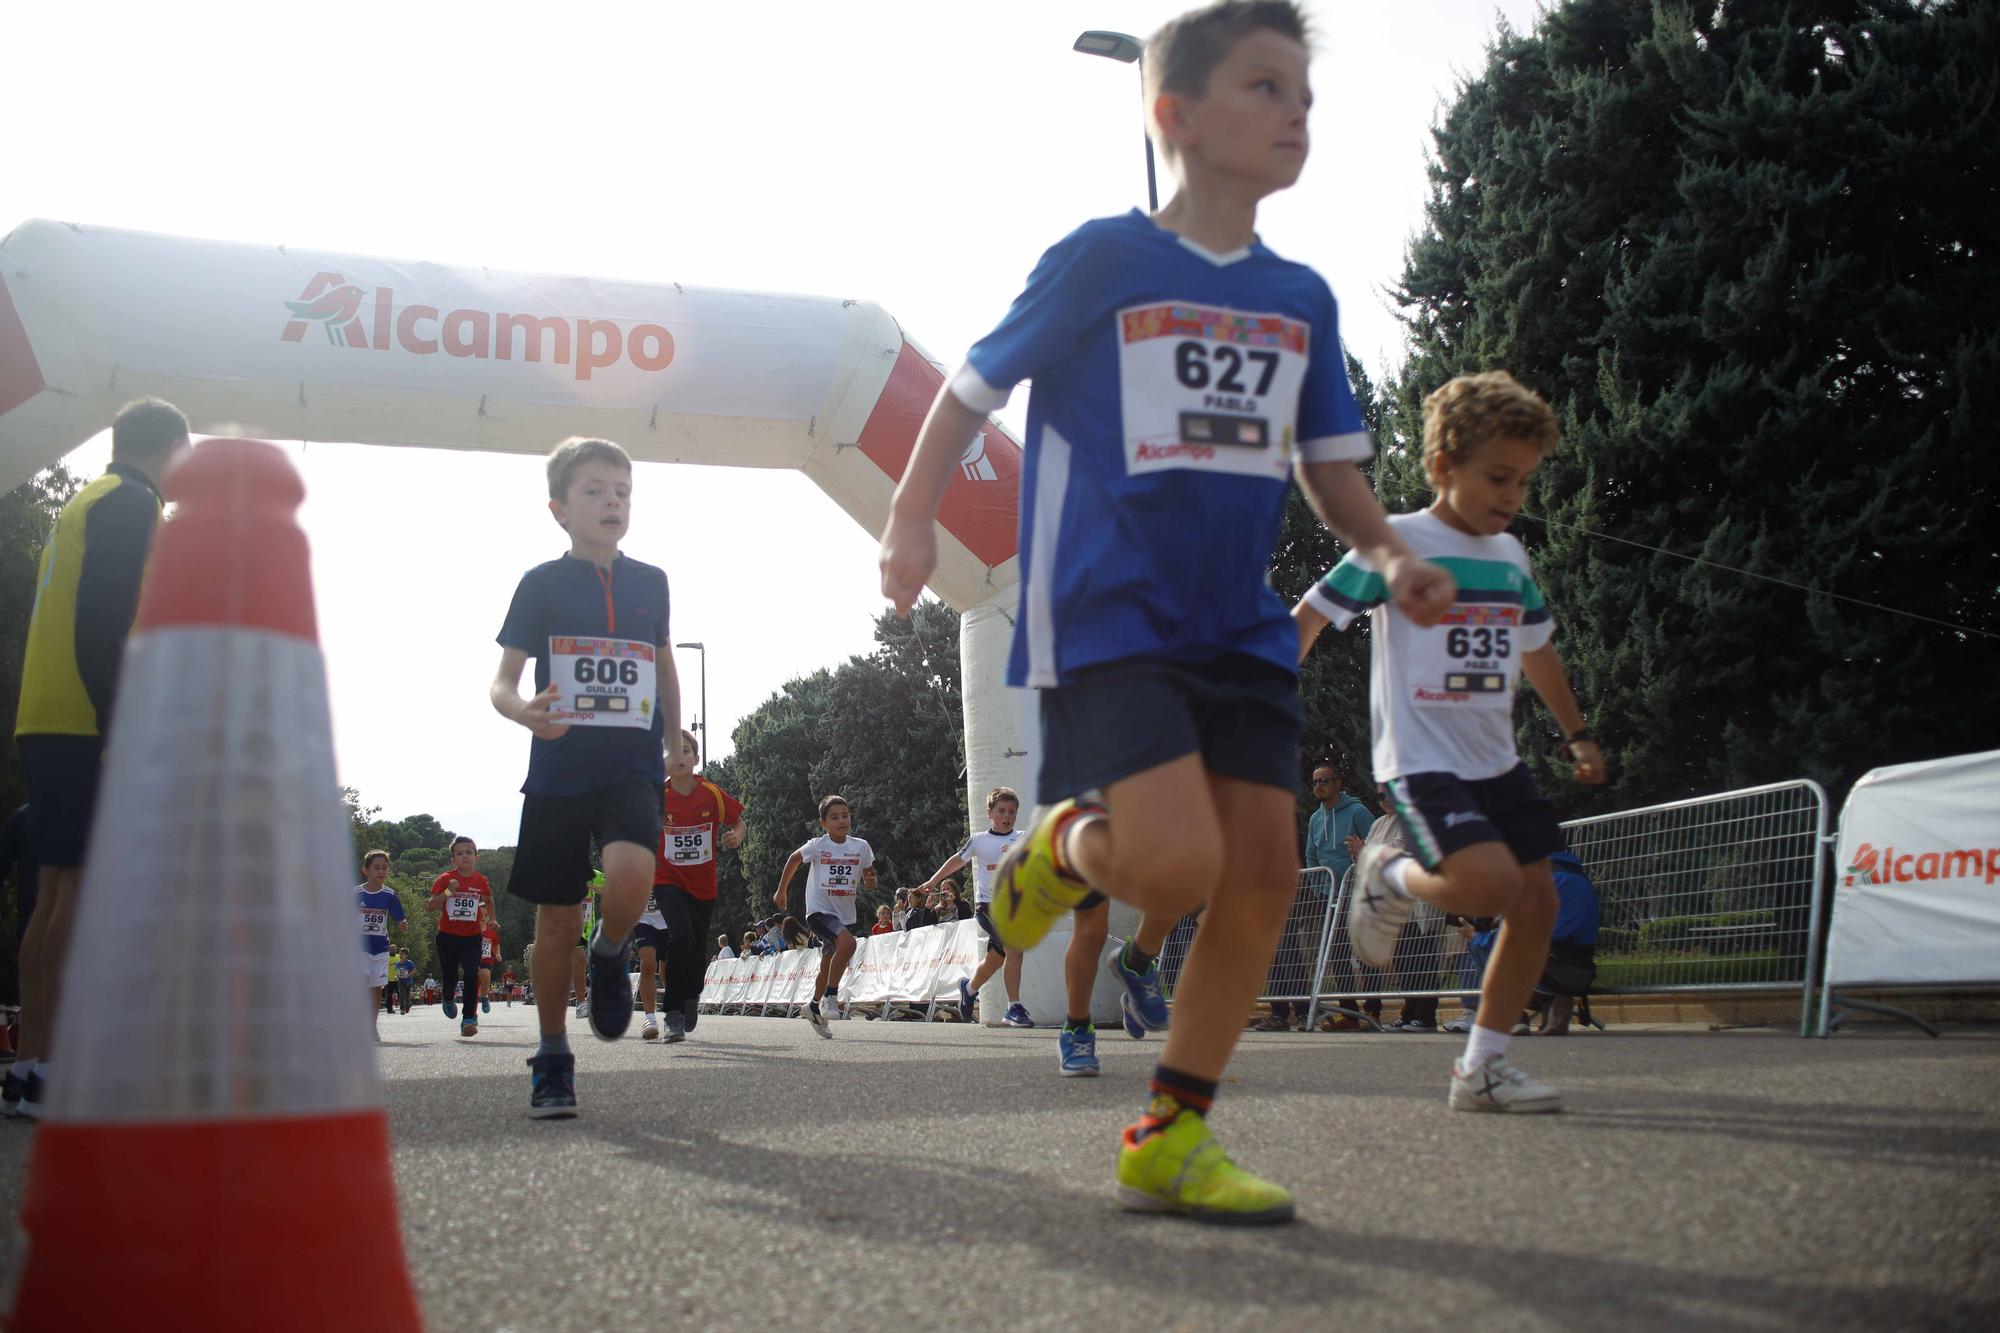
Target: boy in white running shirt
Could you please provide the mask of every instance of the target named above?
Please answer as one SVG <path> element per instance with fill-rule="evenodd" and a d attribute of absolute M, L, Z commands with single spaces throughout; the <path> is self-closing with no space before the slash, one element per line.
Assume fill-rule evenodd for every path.
<path fill-rule="evenodd" d="M 1414 856 L 1391 846 L 1366 845 L 1358 858 L 1349 927 L 1355 955 L 1367 966 L 1386 967 L 1418 898 L 1459 916 L 1504 916 L 1464 1056 L 1455 1066 L 1448 1104 L 1466 1111 L 1549 1112 L 1562 1108 L 1559 1092 L 1526 1076 L 1505 1059 L 1513 1022 L 1527 1002 L 1546 962 L 1558 901 L 1548 858 L 1565 847 L 1560 826 L 1517 755 L 1512 710 L 1517 676 L 1524 671 L 1567 737 L 1562 751 L 1582 783 L 1605 781 L 1604 757 L 1587 729 L 1551 639 L 1553 624 L 1520 543 L 1505 530 L 1523 505 L 1532 473 L 1559 438 L 1556 418 L 1546 403 L 1503 371 L 1456 377 L 1425 401 L 1423 458 L 1436 498 L 1428 510 L 1390 517 L 1398 536 L 1420 557 L 1447 568 L 1457 583 L 1456 599 L 1439 624 L 1426 628 L 1388 610 L 1388 586 L 1368 559 L 1352 551 L 1294 608 L 1302 659 L 1325 623 L 1343 630 L 1364 612 L 1372 614 L 1371 716 L 1374 766 Z"/>
<path fill-rule="evenodd" d="M 832 793 L 821 800 L 818 809 L 823 834 L 792 853 L 782 871 L 772 905 L 782 911 L 786 907 L 790 880 L 803 864 L 807 869 L 806 925 L 821 942 L 822 960 L 815 982 L 814 996 L 805 1015 L 822 1038 L 832 1037 L 821 1007 L 822 999 L 839 1006 L 839 984 L 855 949 L 856 886 L 873 890 L 877 884 L 872 849 L 865 840 L 850 835 L 853 813 L 843 797 Z"/>
<path fill-rule="evenodd" d="M 995 787 L 986 802 L 989 830 L 969 836 L 961 848 L 915 891 L 920 895 L 930 893 L 946 876 L 966 867 L 972 868 L 974 884 L 974 916 L 988 936 L 988 950 L 969 982 L 960 980 L 960 1017 L 971 1022 L 974 997 L 996 971 L 1001 971 L 1008 1004 L 1002 1021 L 1010 1027 L 1034 1026 L 1019 998 L 1022 963 L 1021 953 L 1009 954 L 995 934 L 990 913 L 993 873 L 1003 853 L 1022 838 L 1026 832 L 1015 827 L 1019 809 L 1019 796 L 1009 787 Z"/>

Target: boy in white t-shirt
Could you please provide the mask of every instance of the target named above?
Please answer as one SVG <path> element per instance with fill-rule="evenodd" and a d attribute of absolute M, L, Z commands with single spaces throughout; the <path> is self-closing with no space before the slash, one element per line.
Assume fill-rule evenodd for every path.
<path fill-rule="evenodd" d="M 822 799 L 817 810 L 823 834 L 803 845 L 787 859 L 772 905 L 782 911 L 786 907 L 790 880 L 803 864 L 807 869 L 806 925 L 821 942 L 822 960 L 805 1016 L 821 1037 L 832 1037 L 820 1005 L 825 998 L 834 1006 L 839 1006 L 839 985 L 857 944 L 854 932 L 856 887 L 875 888 L 874 855 L 867 841 L 850 835 L 853 813 L 842 795 L 830 794 Z"/>
<path fill-rule="evenodd" d="M 1008 953 L 995 934 L 990 913 L 993 871 L 1003 853 L 1026 834 L 1015 826 L 1019 810 L 1019 796 L 1009 787 L 995 787 L 986 801 L 989 830 L 974 834 L 915 891 L 920 896 L 931 892 L 946 876 L 970 866 L 974 883 L 974 916 L 988 936 L 987 952 L 970 980 L 960 982 L 960 1007 L 963 1020 L 971 1022 L 974 996 L 996 971 L 1001 972 L 1008 1003 L 1002 1022 L 1011 1027 L 1034 1026 L 1019 998 L 1022 961 L 1020 952 Z"/>
<path fill-rule="evenodd" d="M 1302 659 L 1325 623 L 1340 629 L 1371 612 L 1371 717 L 1374 767 L 1414 854 L 1372 843 L 1359 854 L 1349 921 L 1354 953 L 1367 966 L 1386 968 L 1418 898 L 1455 915 L 1504 917 L 1465 1054 L 1455 1067 L 1448 1104 L 1467 1111 L 1548 1112 L 1562 1108 L 1558 1091 L 1525 1075 L 1505 1060 L 1512 1027 L 1544 969 L 1558 902 L 1548 858 L 1565 847 L 1560 825 L 1516 753 L 1512 705 L 1518 674 L 1524 670 L 1567 738 L 1562 749 L 1580 782 L 1603 783 L 1604 759 L 1585 723 L 1551 639 L 1553 624 L 1520 543 L 1505 530 L 1523 505 L 1532 473 L 1559 438 L 1556 417 L 1545 401 L 1502 371 L 1456 377 L 1425 401 L 1423 458 L 1436 498 L 1428 510 L 1390 517 L 1397 534 L 1419 557 L 1446 568 L 1457 582 L 1455 601 L 1439 623 L 1427 628 L 1389 610 L 1387 584 L 1369 560 L 1353 550 L 1295 607 Z"/>

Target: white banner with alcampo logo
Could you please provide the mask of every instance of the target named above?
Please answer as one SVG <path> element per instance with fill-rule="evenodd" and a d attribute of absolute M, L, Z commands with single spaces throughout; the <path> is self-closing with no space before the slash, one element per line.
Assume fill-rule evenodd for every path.
<path fill-rule="evenodd" d="M 1949 984 L 2000 982 L 2000 750 L 1872 770 L 1855 785 L 1842 812 L 1835 867 L 1835 887 L 1826 976 L 1828 986 Z"/>

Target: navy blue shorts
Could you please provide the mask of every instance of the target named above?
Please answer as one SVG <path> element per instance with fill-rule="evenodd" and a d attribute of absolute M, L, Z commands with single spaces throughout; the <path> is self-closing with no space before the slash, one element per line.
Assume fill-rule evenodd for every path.
<path fill-rule="evenodd" d="M 632 936 L 634 950 L 651 949 L 657 954 L 664 954 L 668 940 L 668 932 L 664 929 L 642 921 L 634 926 Z"/>
<path fill-rule="evenodd" d="M 103 740 L 97 736 L 39 735 L 17 737 L 29 798 L 28 856 L 38 865 L 62 868 L 81 867 L 87 846 L 102 769 Z"/>
<path fill-rule="evenodd" d="M 822 942 L 822 947 L 828 949 L 834 947 L 843 933 L 852 934 L 852 928 L 832 913 L 821 912 L 808 914 L 806 924 L 811 932 Z"/>
<path fill-rule="evenodd" d="M 593 839 L 599 849 L 613 842 L 633 842 L 655 851 L 659 846 L 663 815 L 660 783 L 628 778 L 578 795 L 525 795 L 515 857 L 506 892 L 538 904 L 568 906 L 583 903 L 593 871 L 591 855 Z"/>
<path fill-rule="evenodd" d="M 1297 675 L 1262 659 L 1232 653 L 1194 664 L 1135 657 L 1079 670 L 1070 684 L 1040 691 L 1042 748 L 1037 795 L 1049 804 L 1119 781 L 1191 754 L 1198 754 L 1207 772 L 1292 792 L 1297 784 L 1302 717 Z"/>
<path fill-rule="evenodd" d="M 1490 842 L 1503 842 L 1521 866 L 1544 860 L 1567 846 L 1551 803 L 1538 792 L 1524 763 L 1491 780 L 1463 780 L 1447 772 L 1408 773 L 1384 784 L 1408 848 L 1426 868 L 1434 869 L 1449 855 L 1470 846 Z"/>
<path fill-rule="evenodd" d="M 997 955 L 1004 959 L 1008 953 L 999 938 L 991 920 L 989 903 L 976 903 L 975 908 L 975 919 L 987 936 L 988 940 L 987 948 L 989 952 Z"/>

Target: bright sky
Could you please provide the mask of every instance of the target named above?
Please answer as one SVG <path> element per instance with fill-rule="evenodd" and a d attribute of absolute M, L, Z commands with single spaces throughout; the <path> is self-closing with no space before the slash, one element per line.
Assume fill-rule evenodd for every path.
<path fill-rule="evenodd" d="M 0 180 L 0 232 L 33 216 L 197 237 L 511 269 L 875 300 L 948 365 L 1001 316 L 1041 251 L 1081 221 L 1145 203 L 1137 72 L 1069 49 L 1085 26 L 1147 35 L 1186 2 L 1027 0 L 1004 6 L 778 0 L 758 6 L 445 4 L 76 4 L 11 7 L 0 122 L 15 126 Z M 545 509 L 539 458 L 320 443 L 298 448 L 342 779 L 395 818 L 422 811 L 490 846 L 514 842 L 528 737 L 487 705 L 499 624 L 520 573 L 568 546 Z M 1497 14 L 1528 28 L 1534 0 L 1318 0 L 1313 154 L 1300 185 L 1265 204 L 1259 230 L 1274 250 L 1320 269 L 1343 304 L 1343 336 L 1371 371 L 1394 365 L 1401 335 L 1384 294 L 1422 217 L 1428 128 L 1458 75 L 1478 67 Z M 869 650 L 878 598 L 873 540 L 800 475 L 640 464 L 627 552 L 669 571 L 676 639 L 708 644 L 708 699 L 719 756 L 733 726 L 789 679 Z M 680 653 L 686 717 L 700 714 L 701 656 Z M 71 467 L 94 476 L 109 456 L 106 436 L 71 455 Z M 1002 415 L 1020 434 L 1025 393 Z"/>

